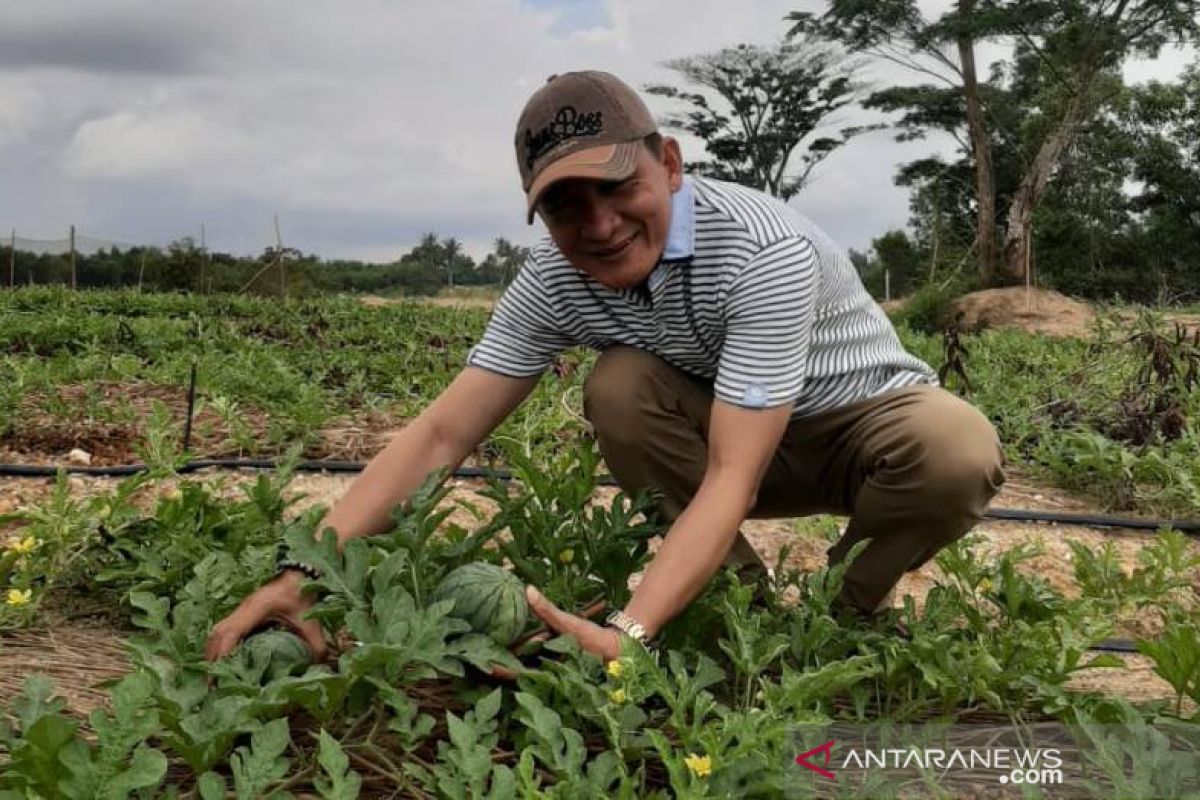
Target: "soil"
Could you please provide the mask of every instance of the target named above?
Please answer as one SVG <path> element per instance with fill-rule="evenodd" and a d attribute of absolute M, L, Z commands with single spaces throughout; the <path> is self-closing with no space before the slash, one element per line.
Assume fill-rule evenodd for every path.
<path fill-rule="evenodd" d="M 74 710 L 84 714 L 105 696 L 98 683 L 121 673 L 126 664 L 119 643 L 128 632 L 112 628 L 109 622 L 77 610 L 69 618 L 55 619 L 47 626 L 0 637 L 0 704 L 19 690 L 21 681 L 30 670 L 49 668 Z M 1069 541 L 1077 541 L 1092 549 L 1113 541 L 1125 570 L 1134 569 L 1140 549 L 1153 538 L 1153 534 L 1046 524 L 986 520 L 975 529 L 984 553 L 999 553 L 1027 542 L 1038 548 L 1039 554 L 1022 564 L 1024 570 L 1038 574 L 1067 596 L 1076 594 Z M 820 520 L 750 520 L 742 527 L 747 539 L 767 564 L 775 565 L 783 545 L 792 547 L 783 566 L 806 571 L 824 566 L 826 549 L 846 521 L 835 518 Z M 1137 702 L 1173 697 L 1169 686 L 1154 674 L 1150 661 L 1139 655 L 1120 655 L 1126 666 L 1122 669 L 1098 669 L 1082 672 L 1070 683 L 1074 689 L 1122 695 Z M 1059 491 L 1043 489 L 1019 476 L 1012 476 L 994 503 L 995 507 L 1084 512 L 1091 510 L 1084 501 Z M 293 496 L 302 496 L 292 508 L 297 512 L 314 504 L 331 505 L 345 492 L 354 475 L 302 473 L 288 487 Z M 54 484 L 50 479 L 10 478 L 0 480 L 0 515 L 43 503 Z M 447 521 L 473 530 L 478 524 L 468 505 L 486 514 L 494 511 L 488 500 L 477 494 L 481 481 L 455 479 L 448 502 L 454 509 Z M 901 606 L 905 595 L 911 595 L 920 608 L 927 590 L 941 577 L 937 566 L 932 563 L 902 578 L 891 604 Z M 234 472 L 209 470 L 189 478 L 209 482 L 225 496 L 236 496 L 240 482 L 253 480 L 256 471 L 245 470 Z M 81 496 L 110 491 L 116 485 L 114 479 L 69 477 L 72 495 Z M 1115 634 L 1123 638 L 1154 635 L 1158 626 L 1155 619 L 1143 618 L 1124 622 Z M 137 500 L 147 508 L 173 487 L 165 483 L 145 489 Z M 0 541 L 20 537 L 18 525 L 0 525 Z M 595 501 L 609 502 L 616 489 L 601 488 Z"/>
<path fill-rule="evenodd" d="M 5 427 L 0 430 L 0 463 L 45 465 L 68 463 L 68 453 L 77 449 L 89 454 L 91 466 L 121 465 L 143 461 L 138 451 L 147 433 L 146 423 L 156 405 L 164 406 L 173 421 L 186 419 L 188 406 L 186 389 L 143 382 L 99 382 L 58 386 L 53 397 L 30 393 Z M 375 410 L 359 414 L 333 418 L 303 454 L 306 458 L 357 461 L 368 459 L 382 448 L 403 424 L 403 419 Z M 189 449 L 201 458 L 233 458 L 245 455 L 228 426 L 212 407 L 200 402 L 194 415 Z M 240 406 L 236 416 L 256 446 L 256 454 L 263 455 L 261 443 L 269 440 L 269 413 L 250 406 Z M 69 413 L 47 413 L 46 408 L 88 409 L 89 416 Z"/>
<path fill-rule="evenodd" d="M 962 314 L 959 325 L 962 330 L 973 332 L 989 328 L 1010 328 L 1057 337 L 1069 337 L 1084 338 L 1088 336 L 1096 315 L 1089 304 L 1068 297 L 1052 290 L 1020 287 L 1009 287 L 972 292 L 954 301 L 952 314 Z"/>

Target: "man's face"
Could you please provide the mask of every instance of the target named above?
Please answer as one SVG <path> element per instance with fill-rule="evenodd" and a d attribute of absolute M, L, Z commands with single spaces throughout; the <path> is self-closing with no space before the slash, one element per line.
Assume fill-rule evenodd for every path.
<path fill-rule="evenodd" d="M 550 186 L 539 199 L 537 209 L 555 243 L 571 264 L 605 286 L 615 289 L 632 287 L 646 279 L 658 262 L 665 247 L 670 223 L 672 193 L 680 188 L 682 177 L 682 161 L 677 141 L 665 137 L 661 157 L 657 157 L 646 147 L 640 147 L 636 169 L 630 177 L 619 182 L 577 178 L 565 179 Z"/>

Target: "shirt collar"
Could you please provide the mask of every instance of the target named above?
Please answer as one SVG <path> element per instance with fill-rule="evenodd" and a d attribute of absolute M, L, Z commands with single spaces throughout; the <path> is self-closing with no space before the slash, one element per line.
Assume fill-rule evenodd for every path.
<path fill-rule="evenodd" d="M 690 177 L 685 175 L 679 189 L 673 193 L 670 224 L 666 243 L 661 260 L 665 262 L 685 260 L 691 258 L 694 252 L 695 212 L 693 184 Z"/>

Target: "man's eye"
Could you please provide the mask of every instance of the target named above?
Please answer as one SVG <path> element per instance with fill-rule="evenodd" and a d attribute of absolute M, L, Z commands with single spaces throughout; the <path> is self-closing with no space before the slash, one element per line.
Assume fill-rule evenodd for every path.
<path fill-rule="evenodd" d="M 599 193 L 605 196 L 610 196 L 615 194 L 628 185 L 629 180 L 623 180 L 619 181 L 601 181 L 598 187 Z"/>

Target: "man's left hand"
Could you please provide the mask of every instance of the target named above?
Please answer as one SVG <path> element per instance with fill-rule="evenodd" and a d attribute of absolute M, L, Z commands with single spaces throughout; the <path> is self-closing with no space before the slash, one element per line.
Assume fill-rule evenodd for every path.
<path fill-rule="evenodd" d="M 599 657 L 605 662 L 618 659 L 621 654 L 620 634 L 617 630 L 594 623 L 587 619 L 562 610 L 547 599 L 534 587 L 528 586 L 526 590 L 526 598 L 531 609 L 545 624 L 553 632 L 574 637 L 584 650 Z"/>

